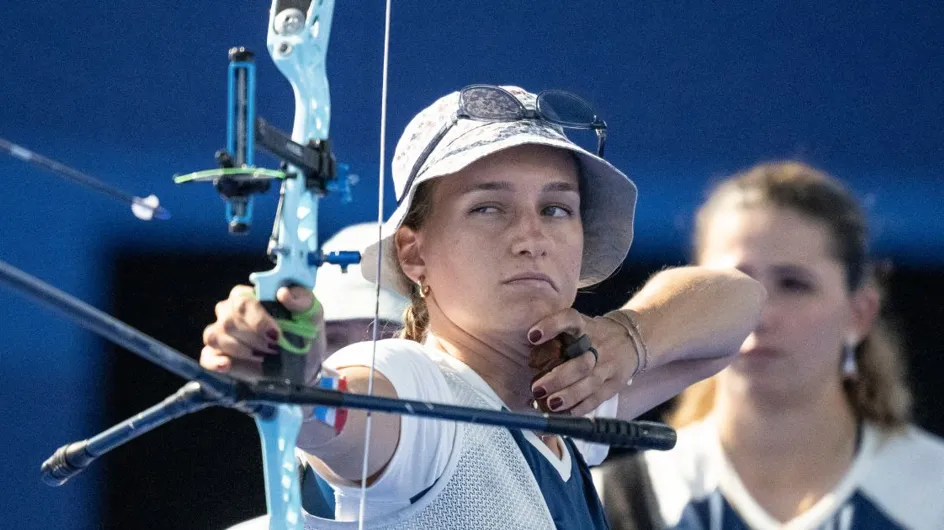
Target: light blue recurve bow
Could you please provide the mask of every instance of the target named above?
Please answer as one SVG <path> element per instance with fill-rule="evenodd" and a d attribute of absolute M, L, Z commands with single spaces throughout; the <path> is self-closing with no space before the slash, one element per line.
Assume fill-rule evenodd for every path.
<path fill-rule="evenodd" d="M 291 139 L 299 145 L 313 145 L 320 155 L 319 181 L 306 182 L 310 169 L 289 165 L 284 179 L 270 253 L 276 257 L 276 267 L 270 271 L 251 274 L 250 279 L 255 286 L 257 297 L 276 317 L 283 331 L 280 341 L 281 375 L 295 383 L 304 384 L 309 370 L 305 368 L 306 354 L 317 332 L 311 322 L 311 314 L 291 315 L 287 318 L 276 299 L 276 291 L 282 286 L 299 285 L 313 290 L 317 268 L 320 264 L 317 239 L 318 195 L 325 190 L 319 185 L 333 179 L 335 167 L 329 144 L 330 102 L 325 63 L 334 6 L 334 0 L 300 2 L 273 0 L 269 18 L 267 47 L 273 60 L 292 85 L 295 101 L 295 115 Z M 262 440 L 267 503 L 271 530 L 302 530 L 300 489 L 295 460 L 295 445 L 302 421 L 301 407 L 295 405 L 270 405 L 273 414 L 256 414 L 255 419 Z"/>
<path fill-rule="evenodd" d="M 328 190 L 342 193 L 342 200 L 349 200 L 349 177 L 339 174 L 329 142 L 330 102 L 325 63 L 334 6 L 334 0 L 274 0 L 269 14 L 267 47 L 273 61 L 290 83 L 294 92 L 295 116 L 290 139 L 255 116 L 255 67 L 252 53 L 240 47 L 230 50 L 228 95 L 227 150 L 216 155 L 222 169 L 204 171 L 176 178 L 177 182 L 212 181 L 226 199 L 226 214 L 232 233 L 245 233 L 252 223 L 253 194 L 266 191 L 271 179 L 281 179 L 280 200 L 268 252 L 276 264 L 272 270 L 250 274 L 257 298 L 276 319 L 282 331 L 278 356 L 267 356 L 263 365 L 265 378 L 298 385 L 312 382 L 320 367 L 306 365 L 306 355 L 318 333 L 312 322 L 312 311 L 292 314 L 277 301 L 276 294 L 281 287 L 298 286 L 313 290 L 317 268 L 325 262 L 343 266 L 360 261 L 358 252 L 345 252 L 323 255 L 318 252 L 318 201 Z M 303 528 L 295 452 L 296 439 L 303 419 L 299 405 L 262 405 L 254 415 L 262 442 L 267 504 L 271 530 L 294 530 Z M 281 172 L 256 168 L 252 157 L 257 142 L 284 160 Z"/>

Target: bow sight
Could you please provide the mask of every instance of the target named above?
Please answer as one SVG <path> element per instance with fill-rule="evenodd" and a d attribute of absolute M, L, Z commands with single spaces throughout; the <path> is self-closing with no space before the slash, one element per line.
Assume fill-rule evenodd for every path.
<path fill-rule="evenodd" d="M 267 192 L 273 179 L 300 178 L 307 189 L 320 197 L 330 192 L 339 194 L 342 202 L 351 202 L 351 186 L 357 182 L 357 176 L 349 173 L 347 164 L 337 164 L 329 139 L 309 140 L 306 145 L 293 141 L 288 135 L 269 124 L 255 113 L 255 70 L 254 53 L 243 47 L 235 47 L 229 50 L 228 86 L 227 147 L 214 154 L 220 169 L 202 171 L 175 177 L 177 183 L 210 181 L 226 201 L 226 217 L 232 234 L 247 234 L 252 222 L 253 195 Z M 283 161 L 279 171 L 256 168 L 254 162 L 254 152 L 256 144 Z M 295 173 L 288 173 L 290 166 Z"/>

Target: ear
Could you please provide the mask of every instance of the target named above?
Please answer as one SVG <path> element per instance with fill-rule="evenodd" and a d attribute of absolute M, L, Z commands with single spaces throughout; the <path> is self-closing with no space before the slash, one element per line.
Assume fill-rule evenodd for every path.
<path fill-rule="evenodd" d="M 412 282 L 417 283 L 422 278 L 426 276 L 426 271 L 425 262 L 422 256 L 422 244 L 423 238 L 420 232 L 405 226 L 401 226 L 396 232 L 393 238 L 399 264 L 404 273 Z"/>
<path fill-rule="evenodd" d="M 851 304 L 852 317 L 848 334 L 853 334 L 860 340 L 868 335 L 877 321 L 880 309 L 880 296 L 876 288 L 870 284 L 866 284 L 853 293 L 850 300 Z"/>

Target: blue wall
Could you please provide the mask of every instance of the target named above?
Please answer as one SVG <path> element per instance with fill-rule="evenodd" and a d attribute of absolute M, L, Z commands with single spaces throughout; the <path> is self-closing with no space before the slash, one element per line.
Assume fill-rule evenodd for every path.
<path fill-rule="evenodd" d="M 892 7 L 852 1 L 699 3 L 683 8 L 662 3 L 469 0 L 439 2 L 395 1 L 392 34 L 388 158 L 408 117 L 440 95 L 474 81 L 517 84 L 534 90 L 559 86 L 587 96 L 611 126 L 607 155 L 634 177 L 640 189 L 637 237 L 631 257 L 682 260 L 692 211 L 711 180 L 764 158 L 799 157 L 846 179 L 871 210 L 877 253 L 916 265 L 944 262 L 944 217 L 937 211 L 944 197 L 944 71 L 944 11 L 925 1 Z M 209 187 L 175 188 L 171 175 L 211 167 L 213 152 L 224 144 L 226 50 L 243 44 L 259 54 L 259 114 L 284 129 L 290 129 L 293 105 L 289 87 L 264 54 L 267 4 L 242 0 L 192 2 L 179 0 L 159 3 L 69 2 L 7 2 L 0 14 L 0 135 L 138 194 L 157 193 L 176 216 L 161 224 L 138 223 L 119 205 L 9 158 L 0 157 L 0 257 L 98 306 L 108 307 L 110 256 L 120 248 L 160 248 L 167 251 L 237 249 L 262 252 L 275 197 L 259 202 L 257 230 L 245 240 L 227 237 L 221 203 Z M 7 465 L 0 481 L 3 528 L 82 528 L 94 526 L 101 478 L 91 473 L 65 488 L 49 489 L 38 482 L 38 465 L 59 444 L 100 431 L 106 360 L 97 338 L 4 289 L 0 291 L 3 446 Z M 340 2 L 337 6 L 328 63 L 333 99 L 332 131 L 339 157 L 362 176 L 354 206 L 343 207 L 331 198 L 323 204 L 322 237 L 350 222 L 372 219 L 375 211 L 383 13 L 381 2 Z"/>

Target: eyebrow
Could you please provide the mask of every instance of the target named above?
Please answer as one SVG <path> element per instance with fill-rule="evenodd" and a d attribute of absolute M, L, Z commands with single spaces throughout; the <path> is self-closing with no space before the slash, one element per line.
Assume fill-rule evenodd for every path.
<path fill-rule="evenodd" d="M 514 191 L 514 186 L 511 182 L 505 181 L 490 181 L 472 185 L 465 188 L 462 193 L 470 193 L 478 191 Z M 578 192 L 577 186 L 568 182 L 556 181 L 543 185 L 542 192 Z"/>
<path fill-rule="evenodd" d="M 773 271 L 779 274 L 795 275 L 805 277 L 811 277 L 815 276 L 807 267 L 793 264 L 776 264 L 771 267 Z"/>
<path fill-rule="evenodd" d="M 783 264 L 773 264 L 768 268 L 774 273 L 780 275 L 790 275 L 813 278 L 816 275 L 806 267 L 801 265 L 785 263 Z M 735 267 L 742 272 L 749 275 L 756 272 L 753 267 L 744 265 L 739 265 Z"/>

